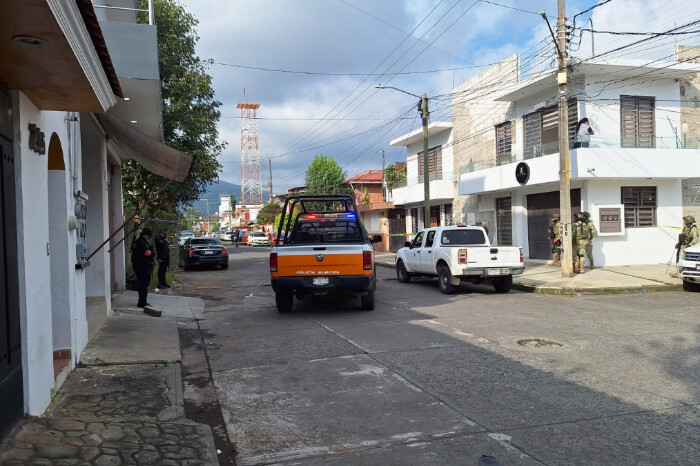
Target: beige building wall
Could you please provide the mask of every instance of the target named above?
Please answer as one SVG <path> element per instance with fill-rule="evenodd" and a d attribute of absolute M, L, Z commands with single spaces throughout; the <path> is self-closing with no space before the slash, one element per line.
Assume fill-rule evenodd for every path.
<path fill-rule="evenodd" d="M 517 83 L 519 78 L 519 56 L 514 54 L 459 85 L 453 89 L 454 192 L 458 194 L 458 181 L 460 173 L 468 166 L 477 166 L 481 168 L 495 166 L 495 126 L 511 119 L 511 103 L 495 101 L 494 98 L 507 88 Z M 453 217 L 455 222 L 470 223 L 481 220 L 493 231 L 495 224 L 495 205 L 489 210 L 480 210 L 478 195 L 457 195 L 453 202 Z M 515 144 L 515 121 L 512 125 L 512 143 Z"/>
<path fill-rule="evenodd" d="M 696 74 L 693 79 L 684 79 L 680 80 L 681 116 L 681 124 L 680 133 L 681 140 L 686 148 L 700 148 L 700 74 Z M 700 178 L 691 178 L 683 181 L 683 216 L 691 215 L 700 221 Z M 676 60 L 700 64 L 700 47 L 692 46 L 676 46 Z"/>

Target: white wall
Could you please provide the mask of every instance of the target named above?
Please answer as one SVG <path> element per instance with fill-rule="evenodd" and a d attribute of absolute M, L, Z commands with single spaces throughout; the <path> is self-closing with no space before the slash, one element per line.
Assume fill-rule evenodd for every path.
<path fill-rule="evenodd" d="M 28 124 L 35 124 L 48 136 L 55 132 L 66 141 L 64 114 L 57 112 L 41 112 L 21 92 L 13 91 L 13 116 L 17 203 L 17 217 L 20 317 L 22 337 L 22 356 L 25 398 L 25 411 L 32 415 L 43 414 L 51 399 L 51 390 L 54 386 L 51 286 L 51 262 L 46 248 L 49 244 L 48 179 L 47 155 L 40 155 L 28 148 L 29 131 Z"/>

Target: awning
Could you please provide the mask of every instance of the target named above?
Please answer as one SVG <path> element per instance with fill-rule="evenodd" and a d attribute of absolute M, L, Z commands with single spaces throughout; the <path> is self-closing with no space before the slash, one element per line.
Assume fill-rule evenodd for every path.
<path fill-rule="evenodd" d="M 172 180 L 183 182 L 188 178 L 194 161 L 193 157 L 173 148 L 152 138 L 130 125 L 108 114 L 94 114 L 106 132 L 108 150 L 123 160 L 133 160 L 152 173 Z"/>

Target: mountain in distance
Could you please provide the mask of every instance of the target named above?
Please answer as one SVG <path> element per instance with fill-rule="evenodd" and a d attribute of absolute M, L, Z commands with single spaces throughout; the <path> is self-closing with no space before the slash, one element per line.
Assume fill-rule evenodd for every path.
<path fill-rule="evenodd" d="M 219 182 L 208 186 L 206 192 L 202 194 L 202 196 L 191 205 L 203 215 L 207 215 L 207 210 L 211 216 L 218 211 L 221 195 L 229 195 L 233 194 L 236 198 L 238 203 L 240 204 L 241 192 L 241 186 L 221 180 Z M 264 203 L 267 203 L 269 199 L 269 192 L 264 190 L 263 191 L 263 199 Z M 207 202 L 208 204 L 208 211 L 207 208 Z"/>

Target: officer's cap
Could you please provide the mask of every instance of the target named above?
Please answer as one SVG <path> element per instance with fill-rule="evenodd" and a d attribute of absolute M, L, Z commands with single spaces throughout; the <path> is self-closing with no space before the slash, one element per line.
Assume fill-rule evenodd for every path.
<path fill-rule="evenodd" d="M 141 235 L 147 235 L 152 236 L 152 230 L 148 227 L 144 227 L 142 230 Z"/>

